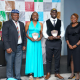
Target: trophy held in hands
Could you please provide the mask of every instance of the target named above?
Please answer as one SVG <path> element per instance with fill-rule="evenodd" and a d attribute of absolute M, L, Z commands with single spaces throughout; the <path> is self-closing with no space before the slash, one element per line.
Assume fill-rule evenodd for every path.
<path fill-rule="evenodd" d="M 36 40 L 38 37 L 38 33 L 32 33 L 32 37 Z"/>
<path fill-rule="evenodd" d="M 57 37 L 58 33 L 58 31 L 56 30 L 52 30 L 51 32 L 52 36 Z"/>

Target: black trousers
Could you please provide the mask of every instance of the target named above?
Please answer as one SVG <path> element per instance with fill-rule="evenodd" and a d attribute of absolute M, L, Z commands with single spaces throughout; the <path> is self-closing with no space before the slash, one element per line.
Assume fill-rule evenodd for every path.
<path fill-rule="evenodd" d="M 46 64 L 47 72 L 50 72 L 51 74 L 51 66 L 53 55 L 54 53 L 55 63 L 55 73 L 59 73 L 60 62 L 60 58 L 61 48 L 61 42 L 62 44 L 61 40 L 57 40 L 49 41 L 51 40 L 46 40 L 46 61 L 47 63 Z"/>

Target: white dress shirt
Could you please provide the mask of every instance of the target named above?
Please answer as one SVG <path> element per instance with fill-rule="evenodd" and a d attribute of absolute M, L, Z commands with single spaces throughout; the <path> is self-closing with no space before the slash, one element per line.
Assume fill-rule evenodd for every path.
<path fill-rule="evenodd" d="M 43 36 L 48 39 L 49 35 L 48 37 L 47 31 L 47 27 L 46 20 L 43 25 Z M 60 30 L 61 32 L 60 36 L 63 37 L 64 37 L 64 33 L 65 33 L 63 22 L 61 20 L 61 26 Z M 57 22 L 57 18 L 53 19 L 54 18 L 50 18 L 51 23 L 54 25 L 54 19 L 55 21 L 55 25 Z"/>
<path fill-rule="evenodd" d="M 22 43 L 21 32 L 20 33 L 20 38 L 18 39 L 18 43 L 16 44 L 21 44 Z M 19 30 L 20 32 L 20 26 L 18 20 L 17 23 L 17 27 L 15 22 L 16 21 L 12 20 L 17 28 L 18 25 Z"/>

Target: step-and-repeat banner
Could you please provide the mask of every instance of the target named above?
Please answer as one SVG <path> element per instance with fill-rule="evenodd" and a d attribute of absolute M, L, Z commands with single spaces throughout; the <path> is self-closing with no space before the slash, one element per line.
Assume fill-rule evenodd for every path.
<path fill-rule="evenodd" d="M 25 25 L 29 20 L 30 22 L 30 19 L 32 12 L 37 11 L 39 16 L 39 21 L 43 23 L 45 23 L 43 22 L 50 18 L 50 11 L 52 8 L 56 8 L 58 11 L 58 16 L 57 16 L 60 20 L 61 8 L 61 0 L 0 0 L 0 29 L 1 31 L 2 23 L 2 22 L 7 20 L 11 19 L 11 13 L 10 13 L 12 9 L 18 9 L 20 11 L 19 18 L 20 21 L 24 22 Z M 44 65 L 46 62 L 46 53 L 45 49 L 46 45 L 45 47 L 45 40 L 43 36 L 42 41 L 42 45 L 43 57 L 43 61 Z M 23 58 L 25 58 L 25 52 L 23 55 Z M 1 32 L 0 35 L 1 37 Z"/>

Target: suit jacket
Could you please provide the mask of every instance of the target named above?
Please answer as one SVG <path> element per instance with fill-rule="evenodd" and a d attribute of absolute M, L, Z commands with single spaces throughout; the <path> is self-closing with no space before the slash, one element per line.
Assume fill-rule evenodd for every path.
<path fill-rule="evenodd" d="M 18 39 L 18 33 L 15 25 L 13 21 L 12 20 L 8 20 L 10 21 L 7 21 L 3 23 L 2 32 L 2 36 L 4 44 L 5 49 L 12 48 L 13 51 L 16 51 L 17 47 Z M 19 21 L 20 29 L 22 41 L 22 46 L 26 46 L 26 36 L 25 32 L 24 23 L 23 23 Z"/>

